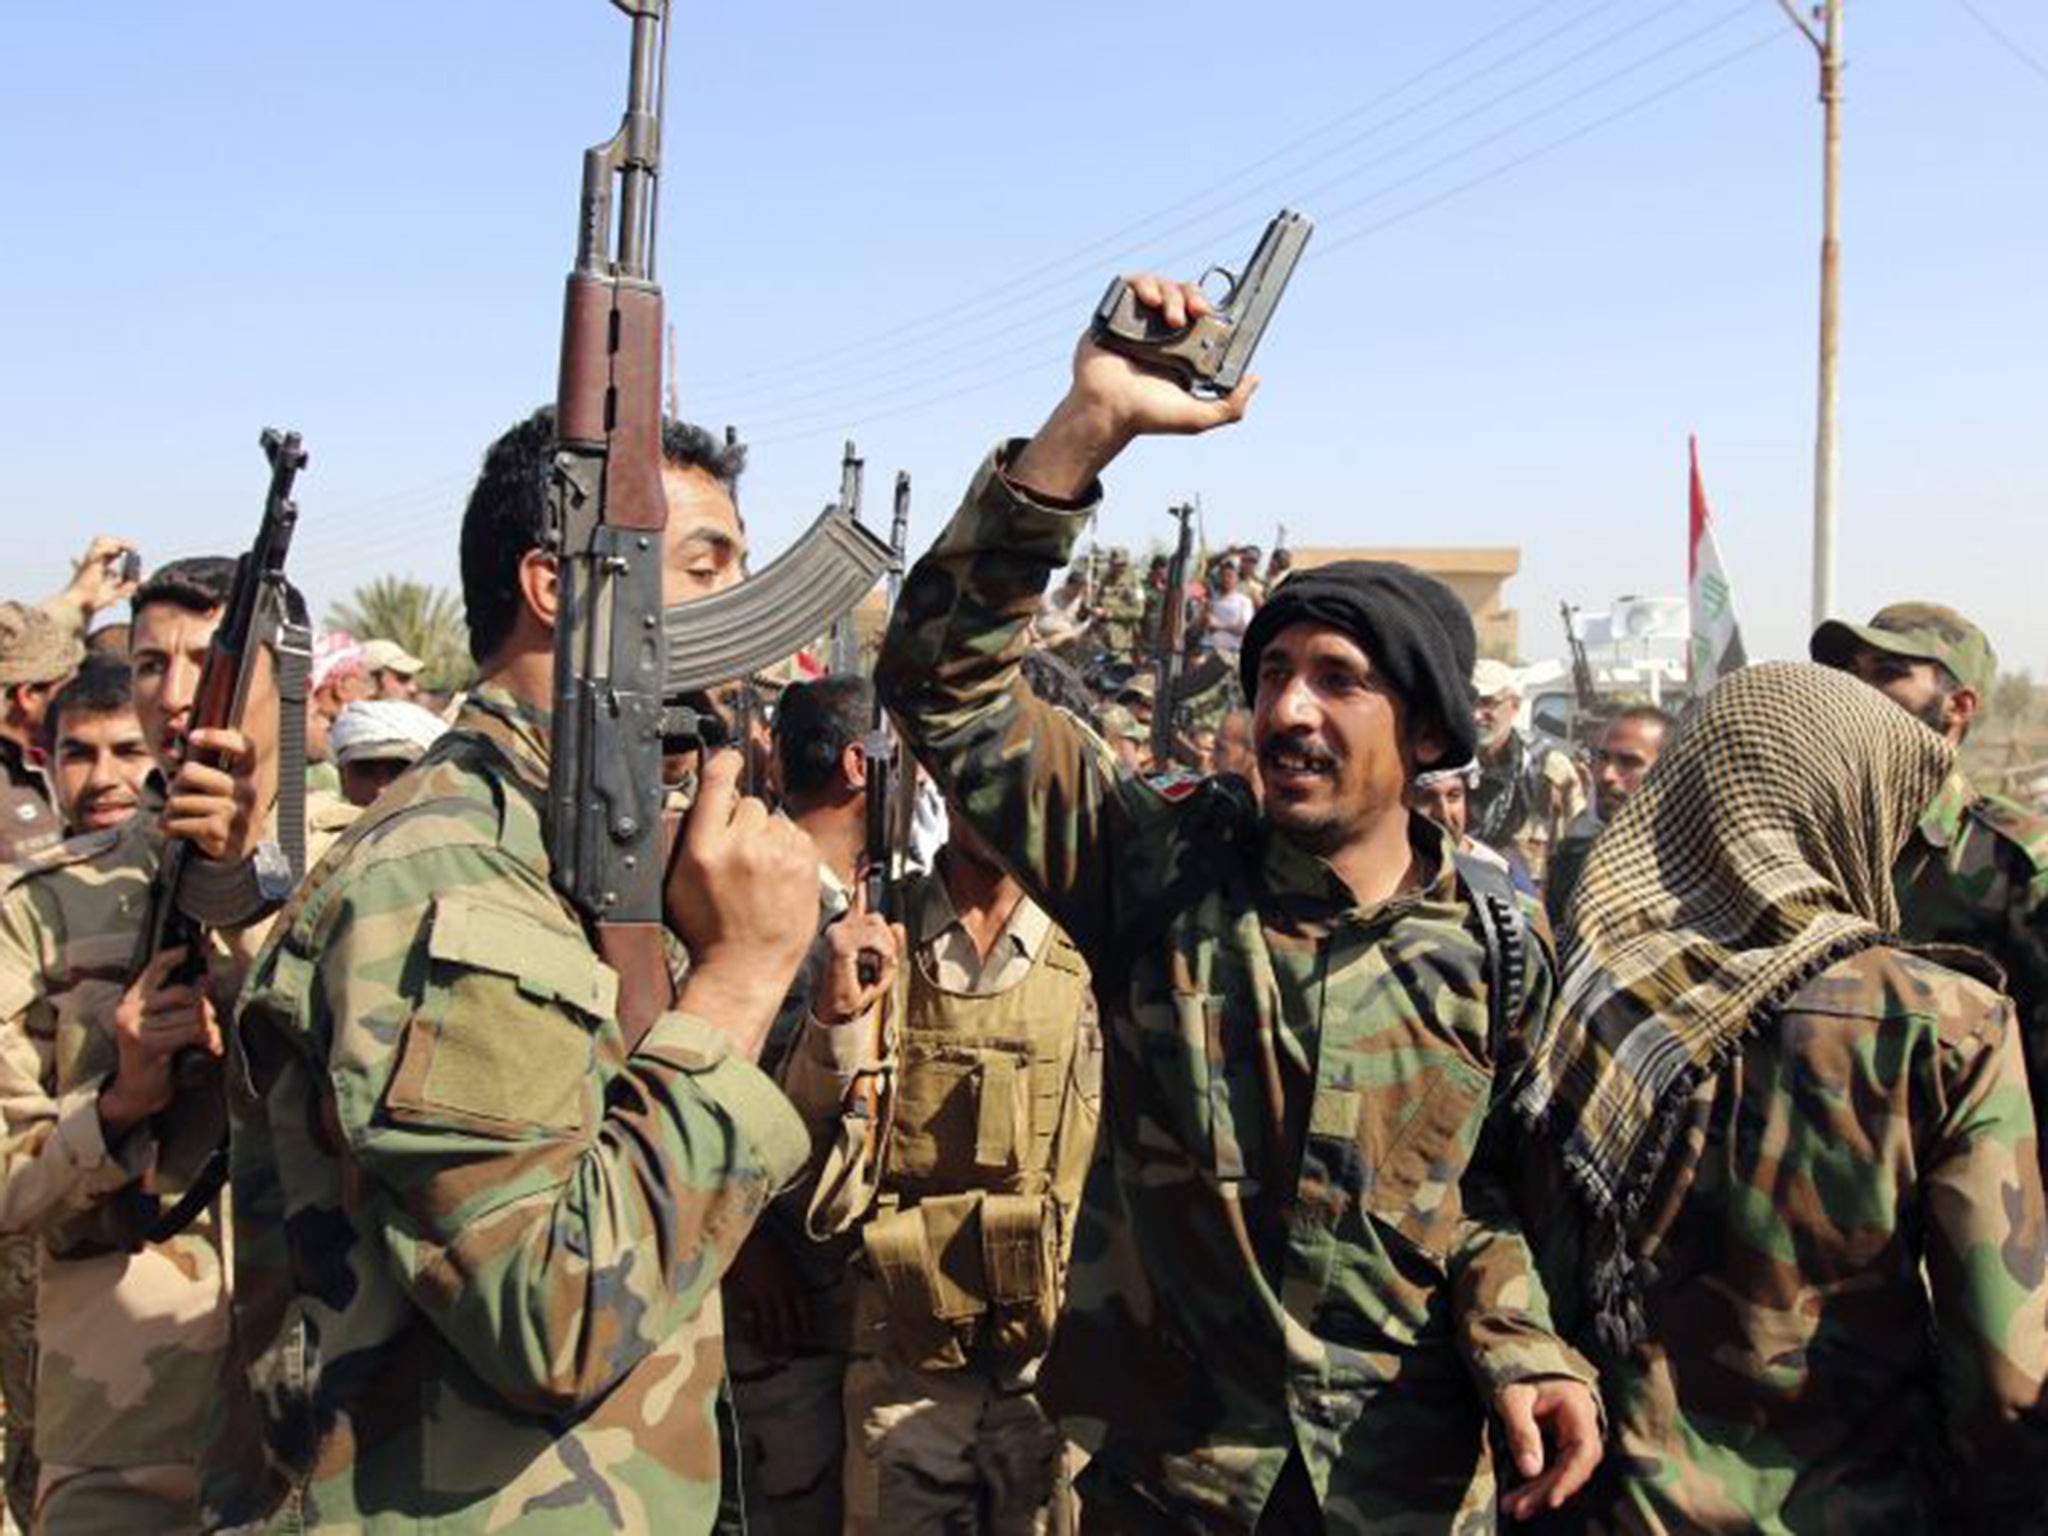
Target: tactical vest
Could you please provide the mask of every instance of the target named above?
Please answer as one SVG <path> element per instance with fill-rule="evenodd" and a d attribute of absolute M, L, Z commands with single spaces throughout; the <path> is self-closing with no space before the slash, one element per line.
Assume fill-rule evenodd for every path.
<path fill-rule="evenodd" d="M 875 1298 L 899 1355 L 918 1369 L 1021 1368 L 1044 1354 L 1059 1309 L 1067 1249 L 1100 1112 L 1100 1031 L 1077 1027 L 1090 982 L 1087 966 L 1072 942 L 1055 926 L 1023 982 L 992 996 L 957 993 L 938 986 L 922 953 L 908 969 L 907 999 L 897 1035 L 894 1074 L 879 1153 L 881 1174 L 876 1210 L 861 1234 Z"/>

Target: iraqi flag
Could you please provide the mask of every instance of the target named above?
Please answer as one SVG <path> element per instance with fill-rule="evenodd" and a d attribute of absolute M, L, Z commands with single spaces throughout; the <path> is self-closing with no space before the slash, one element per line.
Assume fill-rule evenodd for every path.
<path fill-rule="evenodd" d="M 1694 697 L 1702 696 L 1724 676 L 1746 665 L 1746 655 L 1734 613 L 1730 586 L 1717 548 L 1699 465 L 1696 437 L 1689 440 L 1690 464 L 1690 505 L 1688 554 L 1690 657 L 1690 672 Z"/>

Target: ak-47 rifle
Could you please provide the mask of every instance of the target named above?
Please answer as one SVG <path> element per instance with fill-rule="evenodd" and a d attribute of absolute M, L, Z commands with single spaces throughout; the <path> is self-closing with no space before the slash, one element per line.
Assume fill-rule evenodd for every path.
<path fill-rule="evenodd" d="M 653 264 L 669 0 L 610 0 L 632 22 L 627 106 L 619 132 L 584 155 L 575 266 L 567 279 L 557 405 L 558 442 L 550 494 L 551 543 L 559 561 L 552 732 L 546 835 L 552 880 L 592 926 L 599 954 L 619 973 L 618 1017 L 631 1048 L 674 1000 L 663 934 L 663 881 L 667 863 L 662 814 L 663 752 L 706 744 L 715 735 L 703 713 L 682 702 L 687 695 L 746 676 L 791 654 L 880 574 L 888 554 L 878 539 L 831 511 L 766 571 L 713 598 L 665 609 L 662 589 L 667 503 L 662 483 L 662 302 Z"/>
<path fill-rule="evenodd" d="M 187 731 L 243 727 L 258 666 L 266 650 L 272 655 L 279 711 L 277 843 L 293 883 L 303 874 L 305 858 L 304 780 L 305 700 L 311 653 L 311 631 L 303 600 L 285 579 L 284 570 L 297 517 L 292 491 L 296 476 L 308 461 L 298 434 L 265 429 L 259 438 L 272 470 L 262 519 L 251 547 L 238 557 L 235 575 L 201 669 Z M 183 946 L 189 951 L 181 974 L 196 978 L 205 968 L 198 941 L 203 925 L 188 913 L 191 843 L 176 837 L 167 843 L 152 886 L 149 910 L 130 973 L 137 975 L 164 949 Z M 175 1058 L 174 1073 L 181 1088 L 199 1087 L 217 1078 L 217 1062 L 199 1047 L 187 1047 Z M 210 761 L 205 750 L 193 748 L 197 760 Z M 284 871 L 264 871 L 271 878 L 282 878 Z"/>
<path fill-rule="evenodd" d="M 864 483 L 864 460 L 859 457 L 855 443 L 849 439 L 844 445 L 839 496 L 836 505 L 842 514 L 858 522 L 861 515 Z M 857 619 L 853 609 L 849 607 L 834 621 L 831 645 L 831 671 L 842 674 L 858 671 L 860 664 Z"/>
<path fill-rule="evenodd" d="M 266 651 L 271 659 L 278 707 L 276 845 L 256 853 L 258 890 L 267 900 L 279 897 L 303 876 L 305 864 L 305 723 L 313 635 L 304 602 L 283 574 L 299 510 L 291 495 L 297 474 L 308 462 L 298 433 L 265 429 L 259 438 L 272 470 L 263 513 L 254 542 L 237 560 L 235 575 L 201 668 L 186 735 L 202 729 L 243 729 L 248 722 L 251 696 Z M 198 1046 L 181 1048 L 173 1062 L 174 1079 L 182 1093 L 216 1095 L 189 1124 L 160 1130 L 159 1188 L 176 1196 L 167 1211 L 140 1193 L 139 1231 L 148 1242 L 163 1242 L 186 1228 L 210 1204 L 227 1177 L 224 1102 L 218 1100 L 219 1062 Z M 204 975 L 204 914 L 195 913 L 190 842 L 169 839 L 151 887 L 149 908 L 130 971 L 137 976 L 164 950 L 182 946 L 188 953 L 172 980 L 196 982 Z M 192 747 L 196 761 L 211 761 L 205 749 Z"/>
<path fill-rule="evenodd" d="M 909 811 L 915 783 L 915 773 L 878 697 L 864 747 L 866 777 L 865 800 L 865 837 L 866 859 L 862 874 L 866 908 L 892 922 L 898 917 L 898 896 L 907 867 Z M 904 579 L 911 483 L 908 472 L 897 473 L 890 539 L 891 559 L 887 586 L 889 609 L 892 615 Z M 863 953 L 857 963 L 862 985 L 871 987 L 880 974 L 879 958 Z"/>
<path fill-rule="evenodd" d="M 1599 703 L 1598 692 L 1583 639 L 1575 622 L 1576 610 L 1567 602 L 1560 602 L 1560 609 L 1571 660 L 1574 691 L 1580 710 L 1589 714 L 1597 710 Z"/>
<path fill-rule="evenodd" d="M 1213 312 L 1179 327 L 1169 326 L 1155 309 L 1142 305 L 1123 278 L 1113 280 L 1095 312 L 1091 331 L 1097 344 L 1129 356 L 1173 377 L 1192 393 L 1205 396 L 1226 395 L 1240 383 L 1314 226 L 1304 215 L 1284 210 L 1271 221 L 1241 274 L 1215 266 L 1203 277 L 1222 276 L 1229 286 Z"/>
<path fill-rule="evenodd" d="M 1186 502 L 1169 510 L 1179 523 L 1176 547 L 1168 566 L 1155 665 L 1155 688 L 1151 727 L 1154 770 L 1163 770 L 1171 763 L 1176 742 L 1176 714 L 1185 662 L 1186 620 L 1186 589 L 1193 548 L 1195 506 Z"/>

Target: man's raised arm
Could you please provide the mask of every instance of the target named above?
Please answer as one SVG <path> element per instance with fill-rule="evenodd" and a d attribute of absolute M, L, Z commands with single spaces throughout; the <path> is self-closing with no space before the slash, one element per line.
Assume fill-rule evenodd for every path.
<path fill-rule="evenodd" d="M 950 524 L 907 578 L 878 661 L 877 686 L 916 755 L 936 777 L 956 813 L 965 815 L 1008 862 L 1026 888 L 1088 952 L 1114 930 L 1118 888 L 1156 884 L 1161 871 L 1145 871 L 1136 830 L 1166 806 L 1154 790 L 1116 769 L 1100 742 L 1032 694 L 1021 673 L 1029 629 L 1051 572 L 1064 564 L 1100 498 L 1099 473 L 1137 436 L 1199 433 L 1240 419 L 1257 382 L 1249 378 L 1220 400 L 1197 399 L 1178 384 L 1084 338 L 1076 349 L 1071 387 L 1034 438 L 1000 447 L 983 466 Z M 1136 295 L 1175 327 L 1211 309 L 1198 286 L 1142 277 L 1131 280 Z"/>

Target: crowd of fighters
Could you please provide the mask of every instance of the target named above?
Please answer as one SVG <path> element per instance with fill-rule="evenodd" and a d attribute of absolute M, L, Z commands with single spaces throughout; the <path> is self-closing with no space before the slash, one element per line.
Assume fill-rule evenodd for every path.
<path fill-rule="evenodd" d="M 789 682 L 764 712 L 757 774 L 732 750 L 670 764 L 680 826 L 663 893 L 679 1003 L 628 1049 L 616 976 L 551 880 L 545 830 L 556 607 L 546 523 L 553 417 L 542 410 L 491 444 L 464 516 L 460 555 L 473 675 L 454 700 L 419 696 L 419 660 L 391 642 L 322 644 L 308 695 L 308 874 L 278 879 L 278 756 L 260 731 L 193 729 L 194 688 L 234 562 L 196 554 L 131 578 L 101 540 L 56 600 L 0 607 L 0 1229 L 6 1233 L 6 1489 L 13 1520 L 36 1531 L 1022 1532 L 2017 1531 L 2048 1521 L 2048 1241 L 2036 1105 L 2048 1090 L 2048 829 L 2030 810 L 1972 789 L 1955 765 L 1995 677 L 1990 642 L 1952 609 L 1911 600 L 1813 634 L 1810 659 L 1745 667 L 1683 711 L 1619 707 L 1578 754 L 1520 728 L 1514 669 L 1477 655 L 1471 618 L 1445 586 L 1404 565 L 1353 560 L 1300 571 L 1241 546 L 1207 563 L 1173 699 L 1153 685 L 1169 582 L 1081 548 L 1112 460 L 1135 438 L 1221 429 L 1246 415 L 1249 387 L 1211 401 L 1087 344 L 1037 434 L 997 446 L 903 586 L 872 669 Z M 675 422 L 665 432 L 669 602 L 741 580 L 740 447 Z M 865 898 L 879 706 L 928 784 L 910 877 L 888 915 Z M 191 941 L 136 966 L 152 887 L 171 853 L 194 864 Z M 1205 305 L 1198 289 L 1140 282 L 1171 320 Z"/>

